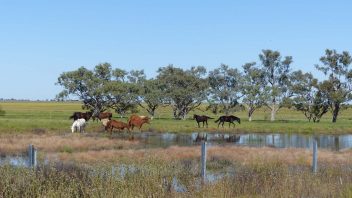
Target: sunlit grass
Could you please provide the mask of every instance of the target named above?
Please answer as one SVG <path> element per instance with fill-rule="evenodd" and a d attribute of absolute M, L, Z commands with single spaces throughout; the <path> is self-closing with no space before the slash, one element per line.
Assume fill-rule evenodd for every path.
<path fill-rule="evenodd" d="M 337 123 L 331 123 L 331 113 L 326 114 L 319 123 L 308 122 L 302 113 L 289 109 L 281 109 L 276 116 L 277 120 L 273 122 L 269 121 L 270 117 L 270 112 L 264 108 L 257 110 L 254 115 L 252 122 L 248 122 L 247 113 L 243 111 L 233 113 L 241 119 L 241 124 L 236 124 L 235 128 L 229 128 L 228 123 L 225 123 L 224 128 L 220 127 L 214 121 L 221 115 L 215 115 L 205 110 L 205 104 L 194 111 L 190 112 L 185 120 L 174 120 L 172 116 L 172 111 L 170 107 L 162 107 L 158 109 L 155 116 L 150 125 L 146 124 L 142 127 L 142 131 L 167 132 L 180 132 L 184 133 L 204 131 L 213 132 L 226 132 L 241 133 L 245 132 L 268 133 L 326 133 L 335 134 L 352 133 L 352 109 L 341 111 Z M 76 111 L 82 111 L 80 102 L 2 102 L 1 105 L 6 112 L 5 116 L 0 116 L 0 133 L 26 133 L 40 130 L 48 133 L 55 132 L 69 132 L 72 121 L 68 118 Z M 193 114 L 203 114 L 215 118 L 208 120 L 208 128 L 203 128 L 201 122 L 201 128 L 198 128 L 197 123 L 192 118 Z M 102 125 L 98 122 L 89 121 L 87 132 L 97 132 L 103 130 Z M 112 118 L 126 122 L 129 116 L 128 114 L 121 117 L 114 112 Z M 144 109 L 140 109 L 139 115 L 148 115 Z"/>

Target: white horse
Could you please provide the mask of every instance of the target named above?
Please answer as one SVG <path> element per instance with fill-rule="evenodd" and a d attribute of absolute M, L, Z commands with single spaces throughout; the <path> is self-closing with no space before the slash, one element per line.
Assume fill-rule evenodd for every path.
<path fill-rule="evenodd" d="M 79 119 L 76 119 L 78 120 L 74 121 L 71 127 L 72 133 L 74 133 L 75 131 L 79 132 L 78 131 L 82 133 L 83 132 L 85 132 L 85 128 L 86 124 L 87 124 L 85 119 L 83 118 Z"/>

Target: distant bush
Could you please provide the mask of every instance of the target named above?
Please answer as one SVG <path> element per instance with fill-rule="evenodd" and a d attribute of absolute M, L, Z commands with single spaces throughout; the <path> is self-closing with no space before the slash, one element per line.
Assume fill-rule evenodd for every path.
<path fill-rule="evenodd" d="M 0 116 L 4 116 L 5 115 L 5 111 L 1 109 L 3 108 L 0 106 Z"/>

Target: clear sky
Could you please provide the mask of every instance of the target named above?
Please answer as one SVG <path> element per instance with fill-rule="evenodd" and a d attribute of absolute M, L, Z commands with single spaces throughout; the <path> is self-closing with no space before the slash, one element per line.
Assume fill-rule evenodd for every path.
<path fill-rule="evenodd" d="M 148 78 L 155 76 L 158 68 L 170 64 L 185 68 L 202 65 L 211 71 L 222 63 L 240 68 L 245 62 L 258 61 L 258 55 L 262 49 L 271 49 L 280 51 L 283 56 L 293 56 L 292 68 L 314 73 L 318 77 L 322 75 L 313 68 L 318 63 L 326 48 L 337 49 L 340 53 L 343 49 L 352 52 L 352 1 L 334 0 L 233 0 L 229 1 L 199 0 L 156 1 L 152 0 L 136 1 L 132 0 L 124 1 L 62 0 L 58 1 L 38 0 L 25 1 L 13 0 L 0 0 L 0 66 L 1 70 L 0 98 L 30 99 L 35 100 L 53 99 L 63 88 L 54 84 L 62 72 L 75 70 L 81 66 L 91 69 L 97 64 L 105 62 L 111 63 L 113 67 L 127 70 L 136 69 L 144 69 Z"/>

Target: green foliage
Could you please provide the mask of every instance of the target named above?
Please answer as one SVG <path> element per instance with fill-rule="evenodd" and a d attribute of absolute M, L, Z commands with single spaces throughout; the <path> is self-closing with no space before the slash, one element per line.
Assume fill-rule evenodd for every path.
<path fill-rule="evenodd" d="M 286 98 L 290 97 L 289 87 L 289 81 L 290 65 L 292 62 L 292 56 L 286 56 L 283 61 L 279 51 L 275 51 L 269 50 L 262 50 L 262 52 L 259 56 L 264 74 L 265 93 L 267 93 L 266 99 L 266 103 L 267 107 L 271 109 L 271 121 L 274 121 L 276 113 L 279 109 L 283 107 L 283 102 Z"/>
<path fill-rule="evenodd" d="M 164 86 L 164 90 L 165 102 L 171 105 L 173 110 L 173 114 L 175 119 L 185 119 L 186 115 L 192 110 L 199 106 L 202 101 L 206 99 L 206 90 L 208 87 L 207 81 L 201 77 L 207 72 L 203 66 L 193 67 L 189 70 L 184 70 L 180 68 L 175 67 L 172 65 L 168 65 L 170 66 L 159 68 L 158 73 L 157 80 Z"/>
<path fill-rule="evenodd" d="M 214 69 L 214 70 L 209 72 L 208 78 L 209 84 L 209 100 L 208 98 L 209 105 L 208 109 L 213 109 L 211 110 L 215 113 L 219 112 L 223 112 L 227 115 L 234 111 L 234 108 L 239 104 L 239 100 L 242 96 L 240 91 L 242 87 L 242 77 L 240 72 L 236 69 L 231 68 L 227 65 L 221 64 L 219 68 Z"/>
<path fill-rule="evenodd" d="M 252 118 L 252 116 L 255 110 L 261 107 L 265 104 L 265 87 L 264 74 L 263 70 L 256 67 L 255 68 L 256 63 L 254 62 L 252 63 L 246 63 L 243 67 L 244 73 L 243 82 L 242 93 L 244 97 L 242 101 L 248 110 L 248 114 L 249 120 L 250 122 Z"/>
<path fill-rule="evenodd" d="M 352 90 L 352 71 L 350 66 L 352 59 L 349 53 L 345 51 L 340 54 L 334 50 L 326 49 L 324 57 L 323 55 L 320 59 L 323 65 L 316 65 L 316 68 L 323 73 L 329 78 L 322 83 L 322 90 L 328 98 L 330 107 L 333 114 L 332 122 L 336 122 L 339 113 L 342 105 L 348 103 L 352 98 L 351 92 Z"/>
<path fill-rule="evenodd" d="M 316 80 L 311 73 L 304 73 L 300 70 L 292 73 L 291 77 L 291 81 L 290 88 L 294 96 L 291 101 L 296 110 L 301 111 L 309 121 L 313 120 L 313 122 L 319 122 L 321 118 L 324 114 L 328 112 L 329 106 L 328 99 L 322 90 L 323 84 L 318 84 L 317 78 Z"/>
<path fill-rule="evenodd" d="M 57 98 L 63 98 L 73 95 L 77 97 L 83 101 L 83 108 L 91 110 L 95 112 L 101 112 L 105 110 L 109 107 L 109 102 L 106 97 L 105 90 L 106 92 L 105 86 L 109 81 L 111 77 L 111 65 L 107 63 L 103 63 L 105 64 L 100 64 L 95 67 L 94 71 L 90 71 L 84 67 L 80 67 L 77 71 L 66 72 L 62 73 L 58 79 L 57 84 L 63 86 L 64 90 L 58 94 Z"/>
<path fill-rule="evenodd" d="M 141 107 L 147 111 L 152 118 L 153 118 L 158 107 L 164 103 L 165 98 L 163 94 L 163 92 L 165 89 L 165 85 L 154 79 L 144 81 L 141 87 L 140 92 L 140 96 L 141 100 L 139 103 L 140 107 Z"/>

